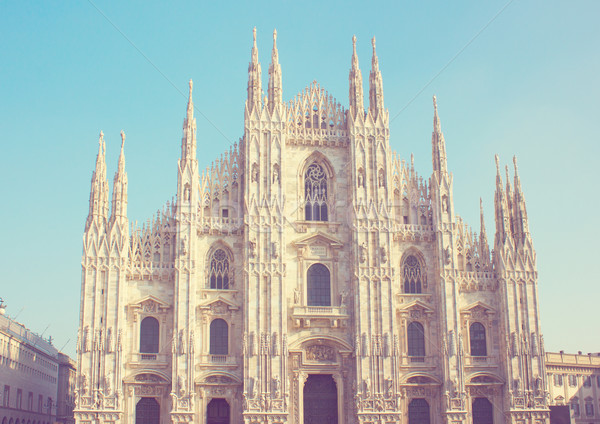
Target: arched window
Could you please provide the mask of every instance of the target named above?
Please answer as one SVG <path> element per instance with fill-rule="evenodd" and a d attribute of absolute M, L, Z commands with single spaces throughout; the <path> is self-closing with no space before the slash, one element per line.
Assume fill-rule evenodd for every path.
<path fill-rule="evenodd" d="M 146 397 L 142 397 L 138 402 L 136 406 L 136 413 L 135 424 L 160 424 L 160 407 L 158 403 L 155 398 Z"/>
<path fill-rule="evenodd" d="M 404 293 L 409 293 L 414 294 L 421 293 L 422 287 L 422 276 L 421 267 L 418 260 L 414 255 L 409 255 L 404 261 L 402 273 L 404 284 Z"/>
<path fill-rule="evenodd" d="M 153 317 L 147 317 L 142 320 L 140 328 L 140 353 L 159 353 L 159 323 L 157 319 Z"/>
<path fill-rule="evenodd" d="M 330 272 L 326 266 L 322 264 L 314 264 L 308 269 L 307 276 L 307 306 L 331 306 Z"/>
<path fill-rule="evenodd" d="M 316 163 L 312 163 L 308 168 L 305 174 L 305 219 L 308 221 L 328 221 L 327 196 L 327 176 L 322 166 Z"/>
<path fill-rule="evenodd" d="M 419 357 L 425 357 L 425 350 L 424 329 L 422 324 L 418 322 L 411 322 L 408 326 L 407 330 L 407 334 L 408 356 Z"/>
<path fill-rule="evenodd" d="M 211 289 L 215 289 L 226 290 L 233 286 L 233 280 L 230 265 L 230 257 L 224 249 L 216 249 L 210 258 L 209 279 L 209 284 Z"/>
<path fill-rule="evenodd" d="M 493 410 L 492 405 L 487 398 L 475 398 L 472 404 L 473 424 L 493 424 Z"/>
<path fill-rule="evenodd" d="M 470 332 L 470 351 L 472 356 L 487 356 L 486 339 L 485 328 L 480 322 L 476 322 L 471 324 L 469 334 Z"/>
<path fill-rule="evenodd" d="M 226 322 L 222 319 L 216 319 L 211 322 L 210 329 L 210 349 L 209 353 L 213 355 L 228 355 L 228 326 Z"/>
<path fill-rule="evenodd" d="M 430 417 L 429 406 L 428 402 L 424 399 L 417 398 L 410 401 L 408 408 L 408 418 L 409 416 L 408 424 L 430 424 Z"/>

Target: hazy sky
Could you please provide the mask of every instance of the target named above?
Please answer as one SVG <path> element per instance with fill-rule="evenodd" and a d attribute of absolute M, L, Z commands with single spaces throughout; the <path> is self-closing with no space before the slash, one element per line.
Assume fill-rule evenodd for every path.
<path fill-rule="evenodd" d="M 266 87 L 274 27 L 277 31 L 285 99 L 290 99 L 314 80 L 347 106 L 352 34 L 356 34 L 359 58 L 367 93 L 371 54 L 371 37 L 376 36 L 386 105 L 392 118 L 390 144 L 405 159 L 414 151 L 416 169 L 426 179 L 431 173 L 432 94 L 436 94 L 447 147 L 449 169 L 454 175 L 455 211 L 479 232 L 479 197 L 483 197 L 489 240 L 493 239 L 494 154 L 499 153 L 502 165 L 511 163 L 513 153 L 517 155 L 537 257 L 542 325 L 547 351 L 600 352 L 597 310 L 600 294 L 597 266 L 600 257 L 597 170 L 600 150 L 598 133 L 600 56 L 598 23 L 600 2 L 535 0 L 450 2 L 439 1 L 379 2 L 233 2 L 63 1 L 0 1 L 0 99 L 1 257 L 0 295 L 8 305 L 7 313 L 37 332 L 54 337 L 56 346 L 73 355 L 78 324 L 82 238 L 99 130 L 105 132 L 110 183 L 117 164 L 121 128 L 126 132 L 126 167 L 129 179 L 129 219 L 146 221 L 175 194 L 188 80 L 194 79 L 194 101 L 198 111 L 198 153 L 201 170 L 243 135 L 243 110 L 253 27 L 257 26 L 259 53 Z"/>

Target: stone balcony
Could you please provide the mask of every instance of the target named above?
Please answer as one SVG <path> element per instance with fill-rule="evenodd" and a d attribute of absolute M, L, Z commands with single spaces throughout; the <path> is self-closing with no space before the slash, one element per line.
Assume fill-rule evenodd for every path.
<path fill-rule="evenodd" d="M 333 328 L 346 327 L 348 323 L 349 317 L 346 306 L 295 306 L 292 311 L 292 319 L 296 327 L 326 327 Z"/>
<path fill-rule="evenodd" d="M 169 366 L 171 359 L 171 355 L 163 353 L 131 353 L 130 356 L 129 365 L 134 368 L 164 368 Z"/>

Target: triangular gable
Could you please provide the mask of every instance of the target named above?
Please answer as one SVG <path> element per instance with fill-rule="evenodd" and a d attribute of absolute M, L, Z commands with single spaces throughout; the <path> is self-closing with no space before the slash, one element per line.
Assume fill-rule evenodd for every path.
<path fill-rule="evenodd" d="M 223 314 L 232 311 L 236 311 L 240 308 L 234 304 L 230 301 L 220 296 L 219 297 L 203 304 L 198 306 L 198 309 L 202 311 L 209 311 L 216 315 Z"/>
<path fill-rule="evenodd" d="M 341 248 L 344 244 L 340 240 L 335 238 L 320 231 L 303 237 L 291 243 L 297 247 L 303 247 L 314 244 L 324 244 L 337 249 Z"/>
<path fill-rule="evenodd" d="M 146 312 L 151 313 L 164 312 L 170 308 L 170 305 L 156 297 L 151 295 L 149 295 L 135 302 L 130 304 L 129 307 L 133 312 Z"/>
<path fill-rule="evenodd" d="M 429 315 L 433 314 L 434 310 L 428 305 L 422 301 L 417 299 L 402 306 L 398 311 L 416 318 L 419 318 L 420 314 Z"/>
<path fill-rule="evenodd" d="M 485 302 L 477 301 L 461 309 L 460 312 L 462 314 L 473 314 L 482 313 L 488 316 L 495 314 L 496 310 L 489 305 L 484 303 Z"/>

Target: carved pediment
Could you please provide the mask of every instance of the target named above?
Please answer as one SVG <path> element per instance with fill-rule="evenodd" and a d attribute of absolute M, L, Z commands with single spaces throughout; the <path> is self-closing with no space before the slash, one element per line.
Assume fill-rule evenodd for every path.
<path fill-rule="evenodd" d="M 219 298 L 214 299 L 199 306 L 198 308 L 201 312 L 206 313 L 210 313 L 214 315 L 222 315 L 231 312 L 239 310 L 239 307 L 234 304 L 228 300 L 222 297 L 217 297 Z"/>
<path fill-rule="evenodd" d="M 320 231 L 316 232 L 296 240 L 292 242 L 292 245 L 296 247 L 300 252 L 305 252 L 304 255 L 309 257 L 314 256 L 329 256 L 331 251 L 337 250 L 343 247 L 342 241 Z"/>
<path fill-rule="evenodd" d="M 418 299 L 406 304 L 399 308 L 398 312 L 404 315 L 407 315 L 413 318 L 418 319 L 424 316 L 433 315 L 434 311 L 429 305 L 422 301 Z"/>
<path fill-rule="evenodd" d="M 477 375 L 471 378 L 468 384 L 481 385 L 498 384 L 502 384 L 502 382 L 498 377 L 491 375 L 486 375 Z"/>
<path fill-rule="evenodd" d="M 125 383 L 136 384 L 168 384 L 170 381 L 165 377 L 155 373 L 144 372 L 133 375 L 131 375 L 123 380 Z"/>
<path fill-rule="evenodd" d="M 134 315 L 134 317 L 141 313 L 154 314 L 164 314 L 170 308 L 169 304 L 153 296 L 149 295 L 135 302 L 128 305 L 129 309 Z"/>
<path fill-rule="evenodd" d="M 497 312 L 492 307 L 480 301 L 474 303 L 460 310 L 461 315 L 466 318 L 479 319 L 483 319 L 490 318 Z"/>

